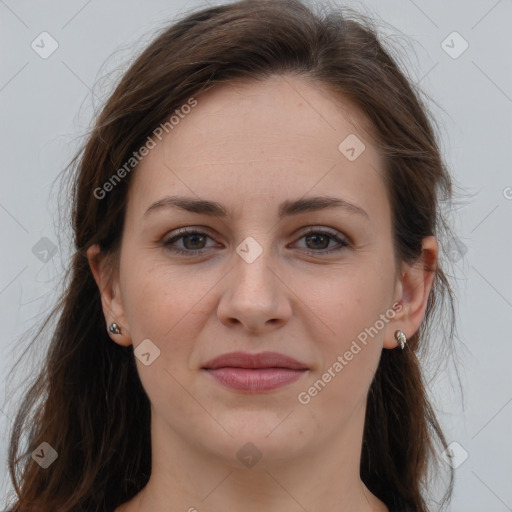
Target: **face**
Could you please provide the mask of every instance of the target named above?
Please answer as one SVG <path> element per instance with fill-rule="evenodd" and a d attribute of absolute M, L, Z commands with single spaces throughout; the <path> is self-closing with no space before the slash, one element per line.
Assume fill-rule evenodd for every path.
<path fill-rule="evenodd" d="M 128 198 L 118 277 L 105 315 L 124 329 L 118 343 L 140 346 L 148 365 L 136 358 L 140 378 L 152 405 L 153 422 L 176 438 L 230 464 L 240 465 L 236 452 L 249 441 L 267 456 L 265 460 L 285 460 L 291 454 L 309 454 L 337 443 L 363 415 L 366 397 L 383 348 L 395 347 L 394 333 L 401 290 L 393 252 L 391 212 L 382 175 L 383 161 L 363 128 L 364 120 L 352 105 L 338 101 L 327 91 L 300 78 L 282 75 L 260 83 L 224 85 L 196 97 L 198 104 L 148 154 L 134 173 Z M 272 351 L 300 362 L 300 369 L 232 369 L 205 369 L 209 360 L 234 351 L 251 355 Z M 170 196 L 214 202 L 226 215 L 212 208 L 194 212 L 172 203 Z M 307 199 L 333 197 L 330 207 Z"/>

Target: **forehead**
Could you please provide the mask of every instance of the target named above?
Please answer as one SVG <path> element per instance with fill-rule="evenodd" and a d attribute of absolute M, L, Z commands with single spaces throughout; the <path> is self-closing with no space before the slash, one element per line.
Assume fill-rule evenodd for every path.
<path fill-rule="evenodd" d="M 382 176 L 382 161 L 369 135 L 368 122 L 357 108 L 335 96 L 318 84 L 294 76 L 276 76 L 261 82 L 235 82 L 218 86 L 196 97 L 197 105 L 180 116 L 177 124 L 173 125 L 139 165 L 133 178 L 130 201 L 138 210 L 167 193 L 184 193 L 223 202 L 246 203 L 253 199 L 265 202 L 313 193 L 319 195 L 339 191 L 345 199 L 357 202 L 373 202 L 356 196 L 362 192 L 373 197 L 374 204 L 385 192 Z"/>
<path fill-rule="evenodd" d="M 168 135 L 165 149 L 170 150 L 184 142 L 195 142 L 195 152 L 186 158 L 193 164 L 194 160 L 203 161 L 215 156 L 218 164 L 218 158 L 224 155 L 230 160 L 237 157 L 246 162 L 252 157 L 313 158 L 326 161 L 338 161 L 340 157 L 339 144 L 351 134 L 366 142 L 366 146 L 372 145 L 367 129 L 370 125 L 357 108 L 344 99 L 337 97 L 318 84 L 296 76 L 274 76 L 260 82 L 236 82 L 224 84 L 207 91 L 197 98 L 198 104 L 189 115 L 184 116 Z M 214 147 L 215 155 L 210 154 Z"/>

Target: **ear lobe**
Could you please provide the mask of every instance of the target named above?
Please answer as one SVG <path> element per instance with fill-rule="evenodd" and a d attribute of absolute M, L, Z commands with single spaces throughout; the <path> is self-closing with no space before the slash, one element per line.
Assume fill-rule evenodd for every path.
<path fill-rule="evenodd" d="M 90 268 L 100 292 L 102 307 L 106 323 L 106 329 L 112 340 L 121 345 L 127 346 L 132 343 L 128 327 L 128 323 L 125 317 L 118 281 L 114 278 L 114 274 L 111 263 L 105 259 L 98 244 L 94 244 L 88 248 L 87 253 Z M 120 328 L 120 334 L 115 334 L 109 331 L 108 326 L 115 322 Z"/>
<path fill-rule="evenodd" d="M 438 255 L 438 245 L 436 240 L 432 235 L 423 239 L 421 257 L 412 265 L 405 265 L 404 271 L 397 285 L 396 292 L 397 300 L 401 307 L 400 312 L 396 314 L 384 341 L 384 348 L 391 349 L 398 347 L 398 343 L 394 336 L 395 330 L 400 329 L 409 339 L 417 332 L 424 318 L 430 292 L 432 287 Z"/>

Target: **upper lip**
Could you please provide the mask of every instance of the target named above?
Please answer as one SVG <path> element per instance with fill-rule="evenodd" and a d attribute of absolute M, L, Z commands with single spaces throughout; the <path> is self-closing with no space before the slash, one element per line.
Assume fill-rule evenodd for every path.
<path fill-rule="evenodd" d="M 265 368 L 284 368 L 298 370 L 303 370 L 308 369 L 306 365 L 286 355 L 275 352 L 267 351 L 253 354 L 244 352 L 233 352 L 224 354 L 210 360 L 203 365 L 203 369 L 215 369 L 223 367 L 250 368 L 248 369 Z"/>

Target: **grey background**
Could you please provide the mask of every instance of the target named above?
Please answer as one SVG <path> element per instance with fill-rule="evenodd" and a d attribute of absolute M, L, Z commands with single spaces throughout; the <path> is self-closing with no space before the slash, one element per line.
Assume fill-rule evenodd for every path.
<path fill-rule="evenodd" d="M 457 465 L 452 512 L 493 512 L 512 511 L 512 444 L 510 437 L 512 418 L 512 392 L 510 366 L 512 354 L 508 323 L 512 317 L 511 227 L 512 215 L 511 129 L 512 125 L 512 9 L 511 0 L 452 1 L 374 0 L 344 3 L 368 13 L 392 27 L 389 42 L 400 51 L 409 74 L 435 102 L 429 105 L 440 126 L 441 146 L 450 170 L 467 197 L 452 213 L 457 236 L 448 249 L 458 298 L 458 365 L 464 395 L 460 393 L 453 369 L 440 372 L 429 386 L 438 408 L 448 441 L 458 443 L 453 464 Z M 0 0 L 0 30 L 1 54 L 0 89 L 1 129 L 0 215 L 2 244 L 0 255 L 0 321 L 1 329 L 0 392 L 0 497 L 10 492 L 6 466 L 7 432 L 17 408 L 17 389 L 39 363 L 45 346 L 40 346 L 8 382 L 7 374 L 26 346 L 25 333 L 43 317 L 55 298 L 69 254 L 69 238 L 58 221 L 56 176 L 66 165 L 77 146 L 79 136 L 88 128 L 94 108 L 108 91 L 109 81 L 98 83 L 100 77 L 112 73 L 151 38 L 154 31 L 186 9 L 218 2 L 148 0 L 150 1 L 49 0 L 45 2 Z M 31 44 L 45 30 L 59 43 L 56 51 L 44 60 L 32 49 Z M 470 46 L 456 59 L 452 54 L 462 48 L 460 40 L 447 38 L 452 57 L 443 49 L 442 42 L 456 30 Z"/>

